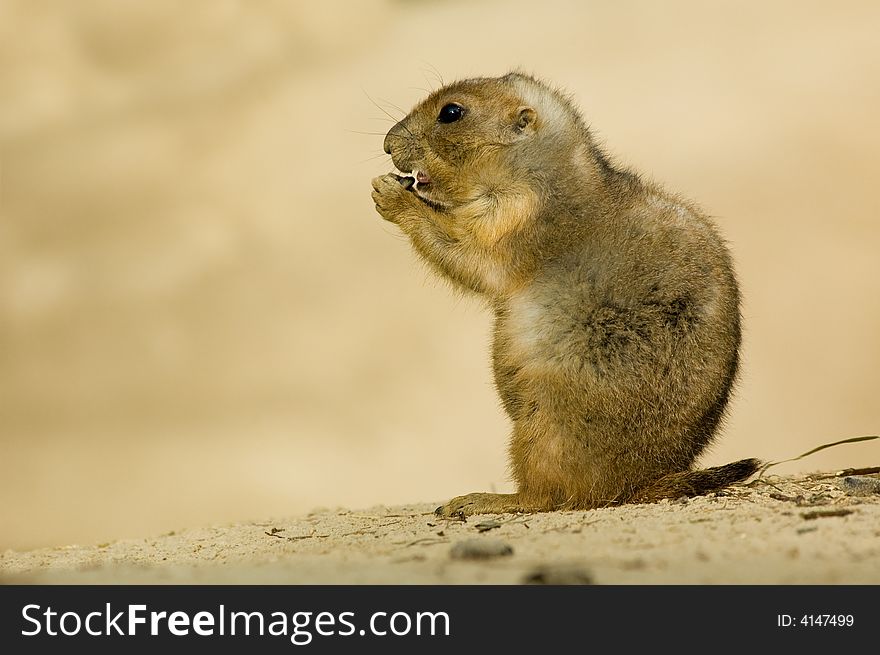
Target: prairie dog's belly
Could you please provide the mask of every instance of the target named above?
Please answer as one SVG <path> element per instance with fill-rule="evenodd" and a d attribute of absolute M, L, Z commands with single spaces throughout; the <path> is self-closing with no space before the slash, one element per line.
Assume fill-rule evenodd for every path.
<path fill-rule="evenodd" d="M 508 299 L 505 317 L 499 330 L 506 343 L 506 358 L 512 364 L 525 369 L 552 371 L 554 364 L 554 344 L 558 344 L 558 336 L 554 333 L 559 326 L 559 321 L 548 309 L 545 299 L 532 289 L 528 288 L 514 294 Z"/>
<path fill-rule="evenodd" d="M 624 375 L 627 367 L 640 359 L 643 364 L 662 353 L 651 354 L 654 346 L 666 336 L 658 333 L 661 329 L 641 307 L 615 305 L 596 300 L 587 286 L 538 285 L 513 293 L 500 313 L 497 331 L 501 359 L 511 366 L 516 366 L 525 374 L 544 376 L 563 375 L 568 378 L 577 377 L 586 380 Z"/>
<path fill-rule="evenodd" d="M 582 414 L 589 409 L 591 393 L 597 389 L 596 371 L 593 365 L 589 342 L 590 334 L 580 321 L 585 319 L 577 315 L 570 315 L 553 300 L 559 297 L 556 289 L 530 287 L 513 293 L 498 310 L 493 351 L 494 372 L 498 388 L 508 412 L 514 420 L 535 418 L 538 413 L 546 419 L 549 413 L 565 420 L 565 414 Z M 584 307 L 584 317 L 591 313 Z"/>
<path fill-rule="evenodd" d="M 717 288 L 691 289 L 683 296 L 663 299 L 633 293 L 629 298 L 614 297 L 608 288 L 564 279 L 560 282 L 529 285 L 513 294 L 498 308 L 494 348 L 494 373 L 506 408 L 514 420 L 532 415 L 538 410 L 558 416 L 560 421 L 585 421 L 665 426 L 692 418 L 728 367 L 729 354 L 713 352 L 711 344 L 721 318 Z"/>

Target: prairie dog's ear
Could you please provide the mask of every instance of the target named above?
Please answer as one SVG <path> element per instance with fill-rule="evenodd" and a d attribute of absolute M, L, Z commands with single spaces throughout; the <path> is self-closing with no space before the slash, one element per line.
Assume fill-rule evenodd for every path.
<path fill-rule="evenodd" d="M 510 132 L 510 143 L 525 138 L 534 133 L 537 114 L 533 108 L 528 106 L 519 106 L 513 114 Z"/>
<path fill-rule="evenodd" d="M 532 107 L 526 106 L 520 106 L 517 111 L 517 115 L 516 128 L 518 132 L 523 133 L 529 128 L 533 130 L 537 116 L 536 112 Z"/>

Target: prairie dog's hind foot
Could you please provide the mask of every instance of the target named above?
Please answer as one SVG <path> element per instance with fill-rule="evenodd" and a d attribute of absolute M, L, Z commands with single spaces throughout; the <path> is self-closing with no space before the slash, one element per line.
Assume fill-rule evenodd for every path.
<path fill-rule="evenodd" d="M 482 514 L 520 513 L 538 511 L 538 508 L 525 506 L 518 494 L 505 494 L 483 493 L 478 492 L 456 497 L 435 510 L 435 515 L 446 518 L 461 518 L 472 515 Z"/>

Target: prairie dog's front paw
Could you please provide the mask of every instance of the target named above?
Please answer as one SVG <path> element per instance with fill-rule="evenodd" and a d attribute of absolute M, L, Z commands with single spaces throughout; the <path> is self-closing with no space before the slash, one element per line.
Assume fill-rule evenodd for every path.
<path fill-rule="evenodd" d="M 413 198 L 410 191 L 415 179 L 409 177 L 403 177 L 390 173 L 373 179 L 372 184 L 373 190 L 372 195 L 376 210 L 381 216 L 387 220 L 395 223 L 399 222 L 401 212 L 411 205 Z"/>

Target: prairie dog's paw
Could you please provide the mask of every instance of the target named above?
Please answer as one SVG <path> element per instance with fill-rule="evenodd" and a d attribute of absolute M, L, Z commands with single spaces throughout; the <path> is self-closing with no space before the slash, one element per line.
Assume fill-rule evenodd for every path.
<path fill-rule="evenodd" d="M 390 173 L 373 179 L 372 184 L 373 190 L 372 195 L 376 210 L 382 217 L 391 222 L 398 222 L 400 213 L 407 207 L 411 206 L 414 199 L 410 191 L 415 179 L 409 177 L 403 177 Z"/>
<path fill-rule="evenodd" d="M 516 513 L 530 511 L 522 506 L 516 494 L 473 493 L 457 497 L 435 510 L 435 515 L 446 518 L 462 518 L 476 514 Z"/>

